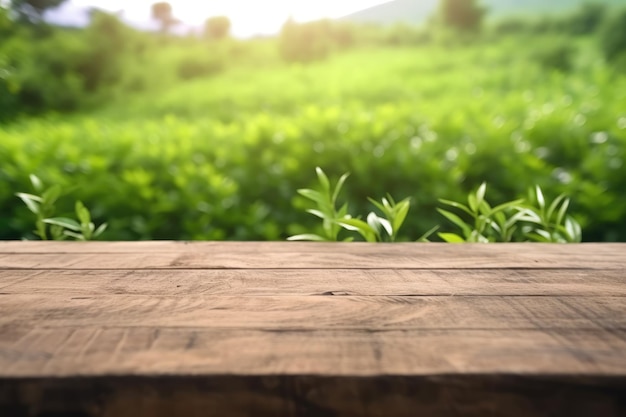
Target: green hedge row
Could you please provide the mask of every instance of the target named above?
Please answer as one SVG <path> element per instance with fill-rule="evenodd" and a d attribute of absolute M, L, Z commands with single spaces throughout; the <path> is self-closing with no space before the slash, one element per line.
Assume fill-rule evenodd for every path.
<path fill-rule="evenodd" d="M 87 119 L 77 124 L 41 122 L 29 127 L 28 138 L 14 134 L 0 133 L 3 165 L 0 169 L 1 238 L 20 238 L 32 228 L 32 216 L 12 193 L 29 190 L 27 173 L 35 172 L 48 183 L 59 183 L 73 189 L 62 210 L 71 212 L 74 198 L 86 202 L 98 219 L 111 224 L 105 238 L 118 240 L 151 239 L 282 239 L 310 228 L 312 219 L 293 207 L 303 204 L 296 197 L 296 189 L 314 184 L 313 169 L 317 164 L 336 176 L 343 172 L 351 172 L 345 195 L 356 212 L 366 212 L 367 196 L 379 198 L 388 192 L 399 198 L 411 196 L 414 204 L 404 230 L 415 238 L 441 220 L 435 210 L 438 198 L 459 199 L 480 181 L 488 181 L 490 195 L 497 201 L 521 195 L 531 184 L 540 184 L 552 197 L 565 190 L 574 200 L 573 212 L 583 224 L 587 240 L 626 239 L 626 169 L 622 161 L 626 143 L 624 134 L 550 131 L 559 120 L 541 119 L 525 132 L 501 132 L 504 139 L 467 135 L 463 129 L 464 120 L 440 121 L 446 125 L 428 125 L 407 106 L 386 106 L 357 110 L 309 108 L 298 117 L 278 120 L 261 115 L 240 126 L 216 122 L 194 123 L 172 117 L 107 128 Z M 532 133 L 542 146 L 530 142 L 525 134 Z M 439 131 L 457 138 L 453 146 Z M 585 148 L 585 157 L 581 157 L 579 148 Z"/>
<path fill-rule="evenodd" d="M 166 94 L 125 102 L 93 116 L 33 119 L 0 128 L 0 239 L 20 238 L 32 230 L 32 216 L 13 193 L 30 189 L 28 174 L 35 173 L 47 184 L 58 183 L 72 189 L 60 211 L 70 213 L 77 198 L 91 209 L 97 224 L 107 220 L 110 226 L 103 238 L 114 240 L 157 239 L 208 239 L 273 240 L 310 230 L 317 225 L 316 219 L 300 210 L 304 204 L 295 190 L 316 185 L 314 166 L 319 166 L 333 178 L 350 171 L 344 196 L 357 214 L 371 210 L 366 197 L 380 198 L 388 192 L 397 199 L 411 197 L 413 204 L 403 232 L 415 238 L 444 220 L 436 211 L 439 198 L 459 200 L 485 180 L 489 185 L 489 199 L 494 203 L 521 196 L 536 183 L 552 198 L 565 191 L 572 199 L 571 213 L 582 223 L 585 240 L 626 240 L 626 77 L 597 64 L 582 64 L 572 72 L 546 71 L 520 54 L 508 56 L 511 45 L 504 44 L 485 49 L 448 51 L 435 48 L 361 51 L 337 57 L 327 63 L 256 72 L 241 84 L 244 73 L 232 72 L 212 80 L 191 82 Z"/>

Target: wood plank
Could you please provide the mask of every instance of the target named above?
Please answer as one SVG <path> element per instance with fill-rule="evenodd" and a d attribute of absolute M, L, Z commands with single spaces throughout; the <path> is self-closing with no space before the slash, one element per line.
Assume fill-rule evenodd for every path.
<path fill-rule="evenodd" d="M 119 375 L 138 376 L 181 375 L 312 375 L 341 376 L 479 374 L 554 375 L 613 375 L 623 377 L 626 370 L 626 330 L 607 331 L 598 329 L 520 330 L 503 329 L 491 330 L 309 330 L 270 331 L 243 329 L 87 326 L 50 328 L 18 326 L 9 326 L 0 331 L 0 378 L 96 376 Z"/>
<path fill-rule="evenodd" d="M 178 296 L 106 295 L 90 296 L 4 295 L 0 297 L 0 325 L 17 324 L 28 326 L 44 324 L 48 327 L 79 326 L 142 326 L 282 329 L 537 329 L 626 329 L 626 297 L 549 297 L 509 296 L 487 297 L 477 296 L 417 297 L 299 296 L 287 297 L 269 296 L 250 297 L 193 295 Z"/>
<path fill-rule="evenodd" d="M 183 250 L 158 252 L 142 249 L 143 245 L 140 241 L 134 252 L 99 252 L 105 248 L 100 242 L 86 242 L 80 252 L 28 252 L 29 242 L 20 242 L 15 253 L 0 254 L 0 269 L 208 269 L 276 269 L 280 268 L 309 269 L 321 268 L 330 269 L 375 269 L 379 268 L 420 269 L 466 268 L 481 269 L 491 268 L 554 269 L 580 268 L 587 269 L 626 269 L 626 244 L 579 244 L 575 245 L 543 244 L 476 244 L 458 245 L 429 243 L 423 244 L 388 244 L 344 243 L 326 244 L 283 242 L 248 243 L 244 242 L 224 246 L 219 250 L 212 250 L 214 244 L 192 243 L 180 246 Z M 292 251 L 286 251 L 287 245 L 294 245 Z M 38 243 L 32 247 L 45 247 Z M 94 251 L 84 253 L 88 248 Z M 26 248 L 22 253 L 18 248 Z"/>
<path fill-rule="evenodd" d="M 591 244 L 571 245 L 323 244 L 280 242 L 109 242 L 87 243 L 53 242 L 0 242 L 0 416 L 35 417 L 66 415 L 81 417 L 204 415 L 210 410 L 218 415 L 329 415 L 545 415 L 626 416 L 626 265 L 626 244 Z"/>
<path fill-rule="evenodd" d="M 207 377 L 171 376 L 158 378 L 114 377 L 93 379 L 75 378 L 71 379 L 0 381 L 0 411 L 4 416 L 133 417 L 141 416 L 162 417 L 183 416 L 187 417 L 222 416 L 245 417 L 253 416 L 316 417 L 402 417 L 485 416 L 586 417 L 590 416 L 621 417 L 626 413 L 625 380 L 607 377 L 489 375 L 403 377 L 395 375 L 378 376 L 373 378 L 356 377 L 284 376 L 265 377 L 224 375 Z"/>
<path fill-rule="evenodd" d="M 626 243 L 595 243 L 561 244 L 523 243 L 466 244 L 456 245 L 435 242 L 429 243 L 402 242 L 398 243 L 334 242 L 298 242 L 276 241 L 252 242 L 238 241 L 137 241 L 85 242 L 63 241 L 0 241 L 0 254 L 37 253 L 142 253 L 150 252 L 169 253 L 219 253 L 284 252 L 341 253 L 371 254 L 405 252 L 412 253 L 416 251 L 439 257 L 444 253 L 451 249 L 460 253 L 480 255 L 491 252 L 513 254 L 521 251 L 538 254 L 552 253 L 569 254 L 576 253 L 581 254 L 591 252 L 618 255 L 623 255 L 626 251 Z"/>
<path fill-rule="evenodd" d="M 626 296 L 626 275 L 620 270 L 512 270 L 495 269 L 479 270 L 338 270 L 328 273 L 317 270 L 264 270 L 43 270 L 0 270 L 0 295 L 34 294 L 67 295 L 109 295 L 113 294 L 158 295 L 178 295 L 285 296 L 326 295 L 389 296 L 509 295 L 514 296 L 524 295 L 598 296 Z"/>

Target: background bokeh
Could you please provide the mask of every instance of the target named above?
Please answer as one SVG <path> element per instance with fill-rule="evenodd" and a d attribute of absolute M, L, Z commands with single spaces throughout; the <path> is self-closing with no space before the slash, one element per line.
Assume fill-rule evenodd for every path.
<path fill-rule="evenodd" d="M 103 240 L 176 239 L 278 240 L 319 227 L 315 218 L 301 210 L 306 205 L 296 189 L 316 187 L 315 166 L 321 167 L 333 179 L 350 172 L 342 198 L 359 214 L 372 209 L 367 197 L 411 197 L 412 206 L 403 231 L 405 239 L 413 239 L 445 220 L 436 210 L 440 198 L 460 200 L 486 180 L 488 198 L 496 203 L 522 196 L 537 183 L 551 199 L 564 192 L 572 198 L 570 212 L 582 225 L 586 241 L 626 241 L 626 7 L 620 2 L 442 0 L 429 2 L 398 0 L 344 18 L 301 22 L 289 19 L 277 34 L 241 39 L 232 36 L 229 16 L 208 16 L 204 26 L 187 28 L 176 16 L 176 2 L 149 7 L 145 15 L 153 17 L 155 31 L 131 27 L 119 15 L 92 8 L 86 27 L 55 26 L 44 17 L 63 1 L 0 1 L 0 240 L 32 236 L 33 216 L 14 193 L 33 191 L 28 176 L 35 173 L 45 184 L 61 184 L 67 193 L 58 203 L 59 214 L 72 213 L 75 199 L 83 201 L 98 222 L 109 222 Z"/>

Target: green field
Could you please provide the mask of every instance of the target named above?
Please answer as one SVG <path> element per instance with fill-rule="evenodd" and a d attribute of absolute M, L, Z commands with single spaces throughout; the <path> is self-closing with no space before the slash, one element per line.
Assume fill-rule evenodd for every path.
<path fill-rule="evenodd" d="M 333 179 L 349 171 L 350 175 L 340 200 L 349 202 L 355 213 L 364 213 L 371 208 L 366 197 L 380 198 L 389 193 L 397 199 L 411 197 L 412 207 L 403 232 L 404 239 L 415 239 L 436 224 L 450 228 L 436 210 L 440 198 L 460 200 L 486 180 L 489 198 L 497 203 L 524 195 L 529 187 L 538 184 L 551 199 L 564 192 L 572 198 L 570 212 L 583 226 L 585 241 L 626 240 L 626 75 L 604 61 L 593 35 L 566 39 L 554 34 L 535 36 L 520 34 L 513 36 L 493 36 L 472 42 L 427 42 L 415 45 L 362 45 L 333 53 L 325 59 L 307 63 L 284 62 L 274 41 L 256 41 L 254 47 L 241 42 L 241 58 L 212 74 L 175 82 L 166 80 L 158 87 L 116 96 L 106 104 L 78 112 L 21 117 L 0 126 L 0 240 L 26 237 L 33 228 L 33 216 L 13 194 L 31 190 L 28 174 L 37 174 L 46 184 L 62 184 L 69 193 L 59 201 L 59 212 L 70 212 L 76 199 L 84 201 L 98 222 L 109 222 L 104 240 L 182 239 L 276 240 L 317 227 L 316 219 L 304 212 L 305 201 L 296 194 L 299 188 L 316 186 L 314 167 L 319 166 Z M 179 60 L 180 48 L 174 43 L 164 46 L 147 66 Z M 560 48 L 571 51 L 565 68 L 552 58 Z M 207 45 L 187 40 L 186 47 L 195 54 Z"/>

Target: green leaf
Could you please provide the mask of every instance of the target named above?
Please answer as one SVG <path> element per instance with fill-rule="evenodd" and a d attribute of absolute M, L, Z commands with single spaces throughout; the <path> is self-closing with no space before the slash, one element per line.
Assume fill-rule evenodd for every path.
<path fill-rule="evenodd" d="M 443 209 L 437 208 L 438 212 L 460 228 L 462 229 L 463 233 L 465 236 L 469 236 L 471 232 L 471 227 L 466 224 L 460 217 L 455 214 Z"/>
<path fill-rule="evenodd" d="M 341 189 L 349 175 L 350 174 L 346 173 L 341 176 L 336 185 L 332 197 L 332 202 L 334 205 L 338 197 L 338 195 Z"/>
<path fill-rule="evenodd" d="M 43 188 L 43 184 L 41 180 L 36 175 L 32 174 L 29 177 L 32 185 L 34 189 L 38 192 L 41 192 Z"/>
<path fill-rule="evenodd" d="M 470 236 L 467 240 L 467 242 L 478 243 L 489 243 L 489 239 L 487 238 L 476 230 L 473 230 L 470 235 Z"/>
<path fill-rule="evenodd" d="M 322 212 L 318 210 L 314 209 L 308 209 L 305 211 L 321 219 L 327 219 L 327 216 Z"/>
<path fill-rule="evenodd" d="M 428 242 L 428 237 L 429 237 L 435 232 L 439 229 L 439 225 L 437 225 L 430 229 L 422 235 L 417 239 L 417 242 Z"/>
<path fill-rule="evenodd" d="M 552 236 L 548 231 L 541 229 L 537 229 L 534 231 L 536 235 L 538 235 L 543 239 L 539 241 L 547 242 L 551 242 L 553 241 L 553 237 Z"/>
<path fill-rule="evenodd" d="M 470 215 L 470 216 L 474 216 L 474 213 L 466 206 L 457 202 L 449 200 L 443 199 L 439 199 L 440 202 L 447 205 L 454 207 L 463 211 Z"/>
<path fill-rule="evenodd" d="M 543 243 L 548 243 L 552 242 L 552 240 L 551 236 L 544 234 L 548 233 L 543 230 L 541 230 L 542 233 L 526 233 L 526 236 L 533 241 Z M 535 231 L 539 232 L 539 230 Z"/>
<path fill-rule="evenodd" d="M 486 192 L 486 188 L 487 186 L 486 182 L 483 182 L 476 192 L 477 205 L 480 205 L 484 200 Z"/>
<path fill-rule="evenodd" d="M 87 240 L 83 234 L 77 233 L 70 231 L 66 230 L 62 233 L 66 236 L 71 237 L 77 240 L 83 241 Z"/>
<path fill-rule="evenodd" d="M 501 211 L 493 214 L 494 219 L 496 224 L 503 228 L 506 228 L 506 219 L 507 221 L 505 214 Z"/>
<path fill-rule="evenodd" d="M 535 190 L 535 194 L 536 198 L 539 208 L 543 211 L 545 207 L 545 200 L 541 189 L 538 184 L 537 186 L 536 184 Z"/>
<path fill-rule="evenodd" d="M 318 179 L 323 188 L 326 192 L 329 196 L 330 194 L 330 183 L 328 178 L 324 172 L 320 167 L 315 168 Z"/>
<path fill-rule="evenodd" d="M 396 234 L 401 227 L 405 220 L 408 214 L 410 207 L 410 199 L 408 198 L 401 201 L 395 206 L 396 211 L 395 216 L 391 219 L 392 223 L 392 228 Z"/>
<path fill-rule="evenodd" d="M 94 238 L 99 236 L 107 229 L 108 225 L 107 223 L 103 223 L 94 231 L 93 236 Z"/>
<path fill-rule="evenodd" d="M 64 234 L 65 230 L 62 226 L 52 225 L 50 228 L 50 234 L 53 240 L 64 240 L 66 239 L 67 235 Z"/>
<path fill-rule="evenodd" d="M 384 208 L 387 212 L 391 212 L 393 210 L 393 206 L 396 205 L 391 203 L 390 202 L 387 198 L 383 197 L 381 200 Z M 390 195 L 389 198 L 391 198 Z M 391 201 L 393 201 L 392 198 Z"/>
<path fill-rule="evenodd" d="M 368 242 L 376 242 L 376 231 L 367 223 L 361 220 L 357 219 L 344 219 L 336 222 L 341 226 L 347 230 L 351 231 L 355 231 L 362 235 Z"/>
<path fill-rule="evenodd" d="M 301 189 L 297 192 L 316 203 L 320 211 L 324 212 L 326 216 L 332 218 L 334 212 L 334 208 L 331 203 L 323 194 L 317 191 L 309 189 Z"/>
<path fill-rule="evenodd" d="M 524 213 L 523 214 L 519 220 L 522 221 L 534 223 L 539 224 L 541 224 L 541 218 L 539 214 L 532 208 L 522 208 L 524 209 L 520 209 L 520 213 Z"/>
<path fill-rule="evenodd" d="M 390 237 L 393 237 L 393 229 L 390 222 L 386 219 L 378 216 L 373 212 L 370 212 L 367 217 L 367 222 L 373 230 L 380 234 L 381 226 L 385 230 Z"/>
<path fill-rule="evenodd" d="M 338 218 L 342 218 L 346 216 L 348 211 L 348 203 L 344 203 L 344 205 L 338 210 L 337 214 Z"/>
<path fill-rule="evenodd" d="M 460 236 L 456 234 L 452 233 L 438 233 L 438 236 L 446 242 L 449 243 L 465 243 L 465 240 Z"/>
<path fill-rule="evenodd" d="M 325 238 L 316 234 L 299 234 L 301 235 L 296 235 L 288 237 L 287 240 L 290 241 L 328 241 Z"/>
<path fill-rule="evenodd" d="M 315 202 L 325 201 L 323 196 L 320 192 L 310 189 L 300 189 L 296 191 L 303 196 Z"/>
<path fill-rule="evenodd" d="M 526 212 L 524 211 L 519 211 L 516 213 L 508 218 L 504 224 L 505 229 L 508 229 L 514 226 L 518 221 L 523 221 L 526 217 Z"/>
<path fill-rule="evenodd" d="M 387 215 L 389 211 L 387 209 L 384 205 L 378 202 L 372 198 L 368 196 L 368 200 L 377 208 L 383 213 Z"/>
<path fill-rule="evenodd" d="M 80 223 L 83 224 L 89 224 L 91 221 L 91 216 L 89 211 L 84 205 L 81 201 L 76 201 L 75 206 L 75 211 Z"/>
<path fill-rule="evenodd" d="M 40 214 L 40 204 L 42 200 L 39 196 L 34 195 L 25 193 L 16 193 L 16 196 L 22 200 L 31 212 L 35 214 Z"/>
<path fill-rule="evenodd" d="M 74 220 L 69 218 L 57 217 L 58 218 L 53 218 L 43 219 L 44 223 L 48 224 L 55 225 L 78 232 L 82 230 L 80 224 Z"/>
<path fill-rule="evenodd" d="M 561 194 L 555 199 L 549 207 L 546 214 L 546 219 L 547 221 L 551 221 L 553 214 L 556 210 L 561 201 L 565 198 L 565 194 Z M 561 222 L 556 220 L 556 224 L 560 224 Z M 569 205 L 569 201 L 567 204 Z"/>
<path fill-rule="evenodd" d="M 565 228 L 567 232 L 570 242 L 580 242 L 582 239 L 582 231 L 580 225 L 577 221 L 572 218 L 568 216 L 565 221 Z"/>
<path fill-rule="evenodd" d="M 555 222 L 557 226 L 563 224 L 563 220 L 566 218 L 566 214 L 569 207 L 570 201 L 569 199 L 565 199 L 558 212 L 556 222 Z"/>
<path fill-rule="evenodd" d="M 44 192 L 43 191 L 42 198 L 44 203 L 49 206 L 53 205 L 60 196 L 61 196 L 62 192 L 62 188 L 58 185 L 54 185 L 48 189 Z"/>
<path fill-rule="evenodd" d="M 490 204 L 485 200 L 483 200 L 478 206 L 478 210 L 482 215 L 486 217 L 490 217 L 495 211 L 495 210 L 491 208 Z"/>
<path fill-rule="evenodd" d="M 524 201 L 523 199 L 519 199 L 515 200 L 503 203 L 491 209 L 491 213 L 494 213 L 498 212 L 503 211 L 510 208 L 516 208 L 516 207 L 521 205 Z"/>
<path fill-rule="evenodd" d="M 474 194 L 470 194 L 469 193 L 468 198 L 469 207 L 473 213 L 477 212 L 478 208 L 478 202 L 476 196 L 472 195 Z"/>

